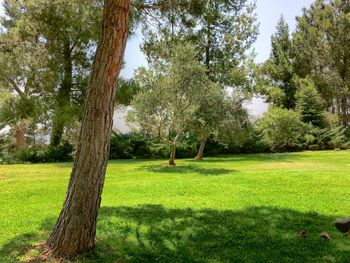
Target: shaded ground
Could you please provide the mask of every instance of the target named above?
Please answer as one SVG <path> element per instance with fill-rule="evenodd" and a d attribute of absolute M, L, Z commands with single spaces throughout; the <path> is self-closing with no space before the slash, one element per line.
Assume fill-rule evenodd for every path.
<path fill-rule="evenodd" d="M 221 211 L 209 209 L 203 210 L 181 209 L 167 209 L 160 205 L 144 205 L 136 207 L 102 207 L 98 228 L 98 245 L 95 252 L 77 260 L 77 262 L 217 262 L 349 262 L 350 242 L 345 236 L 336 232 L 333 225 L 335 218 L 323 216 L 313 213 L 303 213 L 287 209 L 281 209 L 269 207 L 251 207 L 241 211 Z M 39 240 L 53 227 L 54 219 L 44 220 L 41 230 L 42 236 L 34 232 L 19 236 L 4 245 L 0 251 L 3 262 L 17 262 L 11 257 L 15 255 L 20 258 L 25 259 L 26 248 L 30 247 L 33 241 Z M 331 242 L 318 237 L 321 231 L 327 231 L 332 237 Z M 298 237 L 297 233 L 302 230 L 306 230 L 310 236 L 305 239 Z"/>

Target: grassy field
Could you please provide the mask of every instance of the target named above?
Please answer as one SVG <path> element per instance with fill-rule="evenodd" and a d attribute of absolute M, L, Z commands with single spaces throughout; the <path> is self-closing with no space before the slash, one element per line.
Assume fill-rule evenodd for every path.
<path fill-rule="evenodd" d="M 332 152 L 244 155 L 221 158 L 208 158 L 203 161 L 179 160 L 177 168 L 162 166 L 165 160 L 145 161 L 138 160 L 114 161 L 109 163 L 97 231 L 98 245 L 96 251 L 75 260 L 79 262 L 242 262 L 350 262 L 350 239 L 334 230 L 334 220 L 350 215 L 350 151 Z M 72 164 L 6 165 L 0 166 L 0 263 L 24 261 L 36 256 L 38 252 L 30 249 L 31 245 L 44 240 L 49 234 L 55 223 L 63 201 Z M 318 237 L 321 231 L 327 231 L 333 239 L 328 241 Z M 308 238 L 304 239 L 296 235 L 303 230 L 308 231 Z"/>

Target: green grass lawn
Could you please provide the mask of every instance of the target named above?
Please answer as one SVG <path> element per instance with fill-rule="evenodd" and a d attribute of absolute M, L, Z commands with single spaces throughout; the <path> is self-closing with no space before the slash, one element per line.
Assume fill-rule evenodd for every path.
<path fill-rule="evenodd" d="M 97 230 L 98 245 L 95 251 L 75 261 L 80 262 L 285 262 L 350 262 L 350 239 L 334 230 L 334 220 L 350 215 L 350 151 L 335 152 L 334 151 L 279 154 L 244 155 L 221 158 L 208 158 L 203 161 L 178 160 L 178 167 L 161 166 L 164 160 L 144 161 L 139 160 L 113 161 L 109 163 Z M 37 254 L 35 250 L 30 251 L 30 246 L 46 239 L 54 225 L 63 202 L 71 168 L 69 164 L 0 165 L 0 263 L 24 261 Z M 318 237 L 321 231 L 327 231 L 333 239 L 328 241 Z M 296 235 L 304 229 L 310 234 L 305 240 Z"/>

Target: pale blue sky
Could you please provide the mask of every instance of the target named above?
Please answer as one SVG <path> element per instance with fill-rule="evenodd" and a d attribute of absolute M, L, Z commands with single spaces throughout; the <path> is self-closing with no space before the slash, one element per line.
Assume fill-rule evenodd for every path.
<path fill-rule="evenodd" d="M 260 25 L 260 33 L 257 41 L 254 46 L 257 54 L 256 61 L 258 62 L 262 62 L 267 59 L 270 53 L 271 47 L 270 39 L 275 30 L 277 22 L 282 14 L 290 27 L 292 32 L 295 28 L 296 22 L 295 17 L 301 14 L 303 7 L 309 7 L 314 0 L 257 0 L 257 12 Z M 137 34 L 131 38 L 128 43 L 125 57 L 126 65 L 122 73 L 126 77 L 132 76 L 135 69 L 141 65 L 145 65 L 146 62 L 143 55 L 140 51 L 139 46 L 142 40 L 141 34 Z M 0 14 L 4 13 L 0 7 Z M 2 0 L 0 0 L 1 5 L 2 7 Z"/>

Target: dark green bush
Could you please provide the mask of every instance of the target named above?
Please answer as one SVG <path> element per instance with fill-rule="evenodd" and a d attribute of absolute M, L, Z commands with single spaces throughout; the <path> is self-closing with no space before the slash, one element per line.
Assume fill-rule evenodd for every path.
<path fill-rule="evenodd" d="M 170 144 L 165 142 L 150 138 L 142 134 L 138 133 L 122 134 L 114 133 L 111 140 L 110 159 L 122 159 L 141 158 L 145 159 L 150 158 L 168 158 L 170 153 Z M 190 158 L 195 156 L 197 149 L 197 143 L 194 138 L 188 137 L 184 137 L 177 145 L 177 158 Z"/>
<path fill-rule="evenodd" d="M 284 109 L 275 107 L 270 107 L 269 109 L 258 122 L 258 130 L 262 137 L 263 142 L 267 144 L 271 150 L 271 151 L 278 152 L 294 151 L 303 150 L 304 146 L 304 138 L 306 130 L 306 124 L 302 122 L 299 114 L 291 110 Z"/>
<path fill-rule="evenodd" d="M 45 162 L 68 162 L 73 160 L 73 156 L 72 156 L 74 149 L 73 145 L 72 145 L 67 141 L 63 141 L 62 144 L 61 144 L 57 146 L 49 146 L 45 152 Z"/>
<path fill-rule="evenodd" d="M 325 128 L 321 129 L 310 125 L 307 133 L 305 136 L 305 148 L 309 150 L 331 150 L 336 148 L 345 149 L 349 147 L 350 138 L 348 132 L 348 128 L 344 128 L 340 126 L 332 128 Z"/>
<path fill-rule="evenodd" d="M 111 141 L 110 152 L 110 159 L 122 159 L 141 158 L 145 158 L 164 157 L 162 156 L 158 156 L 159 153 L 154 153 L 153 141 L 142 134 L 133 133 L 127 134 L 123 134 L 113 133 Z"/>
<path fill-rule="evenodd" d="M 133 149 L 130 142 L 130 135 L 113 134 L 111 141 L 109 158 L 112 159 L 128 159 L 133 158 Z"/>
<path fill-rule="evenodd" d="M 45 150 L 35 147 L 31 147 L 22 150 L 15 153 L 14 157 L 19 161 L 21 162 L 38 163 L 42 163 L 46 162 L 46 154 Z"/>
<path fill-rule="evenodd" d="M 74 148 L 68 141 L 63 141 L 63 143 L 57 146 L 39 147 L 35 147 L 35 146 L 24 149 L 15 153 L 14 156 L 18 163 L 19 162 L 39 163 L 56 162 L 68 162 L 73 160 L 72 155 Z"/>
<path fill-rule="evenodd" d="M 253 130 L 248 131 L 247 137 L 245 139 L 239 149 L 239 153 L 244 153 L 242 154 L 251 153 L 259 153 L 270 152 L 271 150 L 268 144 L 262 139 L 262 135 L 255 129 L 251 129 Z"/>

